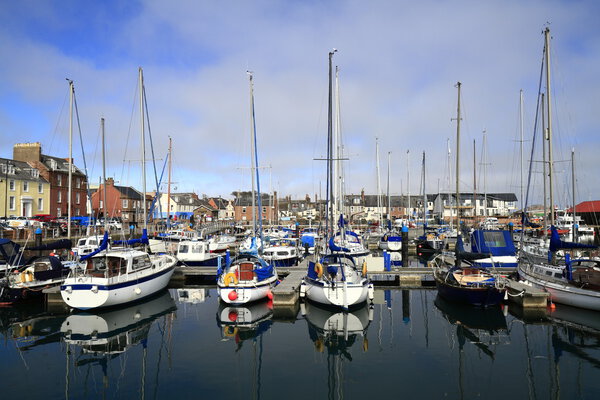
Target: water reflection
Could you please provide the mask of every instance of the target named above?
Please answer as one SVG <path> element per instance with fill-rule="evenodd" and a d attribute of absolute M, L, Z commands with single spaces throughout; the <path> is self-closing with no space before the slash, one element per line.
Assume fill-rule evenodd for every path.
<path fill-rule="evenodd" d="M 81 365 L 98 360 L 98 358 L 107 355 L 115 355 L 123 352 L 136 345 L 145 342 L 152 322 L 161 316 L 174 312 L 177 308 L 173 299 L 168 291 L 164 291 L 159 295 L 127 307 L 105 310 L 94 313 L 87 313 L 79 312 L 68 316 L 61 325 L 60 330 L 63 334 L 65 343 L 76 346 L 82 350 L 81 356 L 88 355 L 88 359 L 80 358 L 75 365 Z"/>
<path fill-rule="evenodd" d="M 273 312 L 271 300 L 266 300 L 243 305 L 245 306 L 233 306 L 220 301 L 217 313 L 217 323 L 221 331 L 222 340 L 234 340 L 237 346 L 236 352 L 240 350 L 244 341 L 251 339 L 255 339 L 271 328 Z"/>
<path fill-rule="evenodd" d="M 447 301 L 438 295 L 434 302 L 436 308 L 440 310 L 444 318 L 451 324 L 456 326 L 456 333 L 459 345 L 459 350 L 462 350 L 467 342 L 474 344 L 480 350 L 492 359 L 494 359 L 496 350 L 496 345 L 510 343 L 510 339 L 505 315 L 500 307 L 489 307 L 485 308 L 455 303 Z"/>

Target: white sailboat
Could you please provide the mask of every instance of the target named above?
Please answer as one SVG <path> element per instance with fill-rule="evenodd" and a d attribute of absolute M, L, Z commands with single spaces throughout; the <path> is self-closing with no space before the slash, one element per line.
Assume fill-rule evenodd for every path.
<path fill-rule="evenodd" d="M 374 292 L 372 283 L 367 277 L 366 262 L 356 263 L 367 255 L 359 254 L 362 244 L 359 240 L 357 235 L 346 229 L 345 221 L 343 215 L 340 216 L 338 233 L 334 235 L 334 204 L 332 171 L 334 159 L 332 141 L 332 57 L 335 51 L 329 53 L 329 88 L 327 166 L 328 177 L 327 194 L 328 208 L 327 206 L 326 231 L 329 236 L 322 256 L 317 256 L 318 262 L 309 262 L 307 274 L 303 279 L 300 289 L 300 296 L 321 304 L 338 307 L 345 311 L 352 307 L 373 299 Z"/>
<path fill-rule="evenodd" d="M 256 129 L 254 115 L 253 74 L 249 72 L 250 94 L 251 126 L 251 138 L 252 190 L 253 230 L 249 248 L 244 250 L 240 249 L 240 253 L 231 260 L 226 260 L 225 266 L 217 270 L 217 291 L 221 300 L 229 304 L 245 304 L 272 296 L 271 289 L 279 281 L 275 265 L 267 263 L 260 254 L 260 247 L 262 232 L 262 217 L 259 218 L 259 226 L 257 226 L 255 199 L 255 194 L 258 199 L 258 209 L 262 210 L 261 204 L 260 185 L 258 167 L 258 159 L 256 147 Z M 256 173 L 258 191 L 255 191 L 255 177 Z"/>
<path fill-rule="evenodd" d="M 163 254 L 149 254 L 145 251 L 131 248 L 114 248 L 108 249 L 108 234 L 106 231 L 102 244 L 96 251 L 81 258 L 83 265 L 72 270 L 61 287 L 61 295 L 66 304 L 71 307 L 84 310 L 119 305 L 139 300 L 158 292 L 167 286 L 173 273 L 177 260 L 174 256 Z M 143 193 L 146 193 L 145 158 L 144 113 L 144 98 L 143 71 L 139 69 L 142 152 L 142 167 Z M 147 211 L 145 195 L 143 198 L 143 212 L 144 226 L 142 238 L 130 240 L 128 244 L 138 243 L 148 246 L 147 227 Z M 102 133 L 104 144 L 104 129 Z M 104 170 L 104 180 L 106 180 L 106 175 Z"/>
<path fill-rule="evenodd" d="M 550 294 L 551 301 L 576 307 L 600 311 L 600 261 L 588 259 L 571 260 L 570 255 L 565 253 L 564 261 L 558 262 L 556 252 L 561 249 L 589 248 L 593 246 L 576 243 L 566 243 L 561 241 L 555 224 L 553 186 L 552 122 L 551 114 L 550 65 L 550 33 L 548 28 L 544 31 L 545 39 L 545 55 L 547 126 L 546 138 L 548 147 L 548 157 L 550 212 L 551 235 L 549 249 L 549 260 L 545 261 L 521 251 L 519 262 L 518 271 L 520 278 L 536 287 L 542 288 Z"/>

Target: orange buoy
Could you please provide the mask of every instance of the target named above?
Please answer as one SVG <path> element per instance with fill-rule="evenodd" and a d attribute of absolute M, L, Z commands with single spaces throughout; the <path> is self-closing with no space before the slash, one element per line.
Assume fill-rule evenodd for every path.
<path fill-rule="evenodd" d="M 237 319 L 238 315 L 237 311 L 230 311 L 228 315 L 228 318 L 231 322 L 235 322 Z"/>
<path fill-rule="evenodd" d="M 229 300 L 234 301 L 238 298 L 238 295 L 236 291 L 234 290 L 235 291 L 231 291 L 228 295 Z"/>
<path fill-rule="evenodd" d="M 273 299 L 273 295 L 271 291 L 268 291 L 266 296 L 267 296 L 268 299 L 271 300 Z"/>

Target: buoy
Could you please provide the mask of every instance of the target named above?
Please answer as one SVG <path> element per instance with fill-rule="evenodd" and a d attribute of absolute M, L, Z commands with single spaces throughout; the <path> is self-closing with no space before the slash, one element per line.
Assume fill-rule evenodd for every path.
<path fill-rule="evenodd" d="M 272 299 L 268 299 L 266 304 L 268 309 L 272 310 L 273 308 L 273 303 Z"/>
<path fill-rule="evenodd" d="M 231 322 L 235 322 L 237 319 L 238 315 L 237 311 L 230 311 L 228 315 L 228 318 Z"/>
<path fill-rule="evenodd" d="M 238 298 L 238 295 L 236 291 L 235 290 L 230 292 L 229 292 L 228 296 L 229 300 L 234 301 Z"/>
<path fill-rule="evenodd" d="M 550 305 L 550 309 L 553 310 L 557 309 L 556 308 L 555 302 L 554 304 L 553 301 Z"/>
<path fill-rule="evenodd" d="M 266 296 L 267 296 L 268 299 L 271 300 L 273 299 L 273 295 L 271 291 L 268 291 Z"/>

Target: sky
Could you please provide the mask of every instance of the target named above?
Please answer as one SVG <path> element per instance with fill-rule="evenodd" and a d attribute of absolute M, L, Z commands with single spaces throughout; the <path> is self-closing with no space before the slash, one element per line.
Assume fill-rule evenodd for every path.
<path fill-rule="evenodd" d="M 600 174 L 595 152 L 600 150 L 600 77 L 600 32 L 596 29 L 600 8 L 598 1 L 518 0 L 488 1 L 329 1 L 309 0 L 156 1 L 24 0 L 2 3 L 0 19 L 0 157 L 12 157 L 13 143 L 41 142 L 44 155 L 69 156 L 69 87 L 66 79 L 73 79 L 79 124 L 74 124 L 73 155 L 76 165 L 83 169 L 85 157 L 90 183 L 98 183 L 102 176 L 100 118 L 105 118 L 107 174 L 121 184 L 142 189 L 138 68 L 142 66 L 156 171 L 161 173 L 172 138 L 172 191 L 231 197 L 231 191 L 250 190 L 250 103 L 248 71 L 253 71 L 256 128 L 261 190 L 295 198 L 324 196 L 326 183 L 325 155 L 327 139 L 328 53 L 336 47 L 333 64 L 339 67 L 341 133 L 348 161 L 344 161 L 345 193 L 377 193 L 379 171 L 380 191 L 387 193 L 388 158 L 391 195 L 422 193 L 422 156 L 425 151 L 425 192 L 454 191 L 457 148 L 457 82 L 461 82 L 461 121 L 459 151 L 460 191 L 499 192 L 527 193 L 527 178 L 531 169 L 529 205 L 542 202 L 542 157 L 539 137 L 531 158 L 536 116 L 545 27 L 551 29 L 551 85 L 555 200 L 562 208 L 571 204 L 571 150 L 575 150 L 576 202 L 600 199 Z M 147 129 L 147 191 L 156 188 Z M 379 147 L 379 170 L 376 158 L 376 140 Z M 162 189 L 168 180 L 165 171 Z"/>

